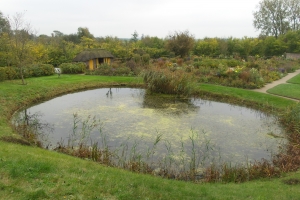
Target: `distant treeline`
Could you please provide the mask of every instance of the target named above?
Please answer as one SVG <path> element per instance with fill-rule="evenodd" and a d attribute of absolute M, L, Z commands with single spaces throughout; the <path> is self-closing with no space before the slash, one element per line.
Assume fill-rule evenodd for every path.
<path fill-rule="evenodd" d="M 290 31 L 277 37 L 273 36 L 261 36 L 257 38 L 251 38 L 247 37 L 241 38 L 213 38 L 195 39 L 194 36 L 187 31 L 172 34 L 163 38 L 148 36 L 144 36 L 138 37 L 138 33 L 135 31 L 130 39 L 122 39 L 115 37 L 108 36 L 104 37 L 96 37 L 86 28 L 79 27 L 77 33 L 71 34 L 64 34 L 59 31 L 53 31 L 52 36 L 42 35 L 36 35 L 24 29 L 18 30 L 13 28 L 7 19 L 5 19 L 0 11 L 0 67 L 21 65 L 23 60 L 32 64 L 37 63 L 50 64 L 54 66 L 58 66 L 63 63 L 67 63 L 71 62 L 75 55 L 85 49 L 92 48 L 102 48 L 109 51 L 118 59 L 122 61 L 127 61 L 133 58 L 137 55 L 141 56 L 147 54 L 150 58 L 155 59 L 162 57 L 180 57 L 199 56 L 221 58 L 237 58 L 246 59 L 250 56 L 263 57 L 281 56 L 287 53 L 300 53 L 300 31 Z M 23 39 L 27 36 L 21 45 L 18 46 L 18 41 Z"/>

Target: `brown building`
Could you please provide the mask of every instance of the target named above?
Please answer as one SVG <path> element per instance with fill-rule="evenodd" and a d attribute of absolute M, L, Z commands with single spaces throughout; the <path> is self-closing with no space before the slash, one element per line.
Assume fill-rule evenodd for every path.
<path fill-rule="evenodd" d="M 112 59 L 115 57 L 109 52 L 103 49 L 88 49 L 90 50 L 85 50 L 76 55 L 76 57 L 72 60 L 75 62 L 85 62 L 87 67 L 87 69 L 92 70 L 96 69 L 98 65 L 100 65 L 104 63 L 110 64 Z"/>

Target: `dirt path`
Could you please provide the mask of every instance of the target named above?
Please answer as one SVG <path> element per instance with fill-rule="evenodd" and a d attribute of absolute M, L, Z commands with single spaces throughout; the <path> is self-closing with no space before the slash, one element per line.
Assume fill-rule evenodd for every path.
<path fill-rule="evenodd" d="M 259 89 L 255 89 L 252 91 L 255 91 L 263 93 L 267 93 L 267 89 L 268 90 L 280 84 L 283 84 L 287 82 L 288 80 L 297 75 L 300 73 L 300 69 L 296 70 L 295 72 L 291 73 L 290 73 L 281 79 L 268 84 L 263 87 Z M 288 98 L 287 99 L 295 100 L 296 99 Z M 282 97 L 285 98 L 287 97 Z M 270 94 L 269 92 L 268 94 Z M 276 96 L 278 96 L 277 94 Z M 296 101 L 298 101 L 297 99 Z"/>

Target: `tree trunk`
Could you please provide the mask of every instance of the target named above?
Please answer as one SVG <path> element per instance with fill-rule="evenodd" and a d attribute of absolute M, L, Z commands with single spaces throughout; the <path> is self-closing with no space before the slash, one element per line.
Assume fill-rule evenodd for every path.
<path fill-rule="evenodd" d="M 23 73 L 23 67 L 22 66 L 18 67 L 20 68 L 20 73 L 22 81 L 22 85 L 26 85 L 26 84 Z"/>

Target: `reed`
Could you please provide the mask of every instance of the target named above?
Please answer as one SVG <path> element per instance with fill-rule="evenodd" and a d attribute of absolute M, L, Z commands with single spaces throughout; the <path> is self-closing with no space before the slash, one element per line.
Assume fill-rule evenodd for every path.
<path fill-rule="evenodd" d="M 174 94 L 178 96 L 187 96 L 193 93 L 194 89 L 194 84 L 193 77 L 190 73 L 186 73 L 183 69 L 178 68 L 178 69 L 163 68 L 155 67 L 150 68 L 152 69 L 148 69 L 142 72 L 141 75 L 143 78 L 144 82 L 147 86 L 147 89 L 151 91 L 151 92 L 169 94 Z"/>
<path fill-rule="evenodd" d="M 297 171 L 300 167 L 300 136 L 299 132 L 300 112 L 299 105 L 287 108 L 277 119 L 286 127 L 289 142 L 287 146 L 282 146 L 282 152 L 274 156 L 272 161 L 262 160 L 260 161 L 248 162 L 244 165 L 233 165 L 229 163 L 222 163 L 216 162 L 215 158 L 210 158 L 210 153 L 214 148 L 212 143 L 205 138 L 205 131 L 199 133 L 191 129 L 189 139 L 190 147 L 188 148 L 182 140 L 178 151 L 175 150 L 171 141 L 165 138 L 158 132 L 152 144 L 148 146 L 143 145 L 143 138 L 135 140 L 131 144 L 129 138 L 118 147 L 114 148 L 108 145 L 109 143 L 107 135 L 103 131 L 103 123 L 95 117 L 89 116 L 85 119 L 80 118 L 78 114 L 73 114 L 73 126 L 67 144 L 60 142 L 54 150 L 84 159 L 88 159 L 103 164 L 120 168 L 139 173 L 151 174 L 171 179 L 182 180 L 197 182 L 234 182 L 239 183 L 256 179 L 278 177 L 284 172 Z M 35 141 L 34 145 L 43 146 L 38 142 L 38 138 L 42 135 L 43 130 L 50 127 L 39 121 L 37 114 L 31 116 L 25 112 L 24 116 L 16 120 L 15 127 L 17 131 L 30 141 Z M 91 140 L 91 133 L 95 130 L 99 131 L 99 137 L 97 141 Z M 163 145 L 166 153 L 157 152 L 158 145 Z"/>

